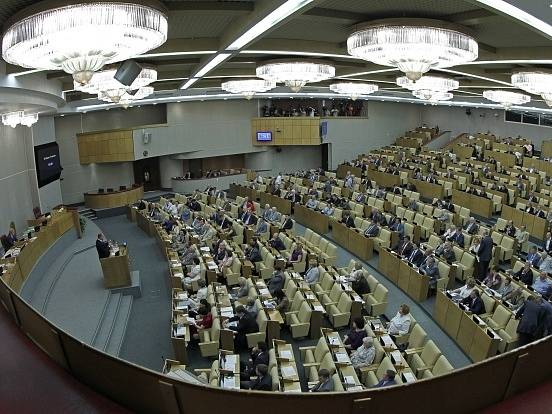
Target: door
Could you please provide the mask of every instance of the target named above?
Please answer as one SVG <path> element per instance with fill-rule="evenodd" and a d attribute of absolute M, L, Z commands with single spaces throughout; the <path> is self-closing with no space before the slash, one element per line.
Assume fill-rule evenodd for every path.
<path fill-rule="evenodd" d="M 144 185 L 144 190 L 147 191 L 157 190 L 161 189 L 161 181 L 159 161 L 159 157 L 153 157 L 136 161 L 135 160 L 133 164 L 134 170 L 134 174 L 135 182 L 139 184 Z"/>

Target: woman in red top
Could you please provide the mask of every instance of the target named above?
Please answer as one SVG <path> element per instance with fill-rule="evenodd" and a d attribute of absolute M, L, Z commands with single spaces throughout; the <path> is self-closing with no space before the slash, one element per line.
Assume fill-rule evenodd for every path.
<path fill-rule="evenodd" d="M 213 322 L 213 317 L 211 311 L 211 306 L 204 298 L 200 302 L 200 306 L 198 310 L 198 316 L 201 319 L 196 319 L 195 324 L 190 326 L 190 332 L 192 336 L 197 337 L 199 329 L 211 329 Z"/>

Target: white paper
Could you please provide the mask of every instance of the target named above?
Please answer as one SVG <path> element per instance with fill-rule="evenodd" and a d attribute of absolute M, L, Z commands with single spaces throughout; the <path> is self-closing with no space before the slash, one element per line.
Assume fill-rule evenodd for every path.
<path fill-rule="evenodd" d="M 282 376 L 288 378 L 296 376 L 296 372 L 294 367 L 290 366 L 285 366 L 281 368 Z"/>
<path fill-rule="evenodd" d="M 293 360 L 293 353 L 289 350 L 283 350 L 279 352 L 280 357 L 290 360 Z"/>

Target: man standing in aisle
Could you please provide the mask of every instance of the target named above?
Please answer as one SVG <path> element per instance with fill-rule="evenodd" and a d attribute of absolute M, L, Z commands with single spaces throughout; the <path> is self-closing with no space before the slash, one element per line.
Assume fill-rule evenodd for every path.
<path fill-rule="evenodd" d="M 480 277 L 484 278 L 487 273 L 488 267 L 492 257 L 493 241 L 489 233 L 489 230 L 485 230 L 483 237 L 481 241 L 480 247 L 477 253 L 481 267 Z"/>

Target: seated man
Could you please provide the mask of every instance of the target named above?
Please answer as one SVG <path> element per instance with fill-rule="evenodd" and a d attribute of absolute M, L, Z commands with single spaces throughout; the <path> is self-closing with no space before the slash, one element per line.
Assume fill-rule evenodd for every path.
<path fill-rule="evenodd" d="M 201 274 L 200 259 L 194 256 L 193 261 L 193 265 L 192 265 L 190 270 L 183 279 L 182 282 L 182 286 L 184 290 L 191 289 L 192 285 L 192 282 L 196 282 L 200 280 Z"/>
<path fill-rule="evenodd" d="M 395 376 L 396 376 L 396 372 L 392 370 L 387 370 L 386 373 L 382 379 L 375 385 L 371 388 L 380 388 L 388 386 L 396 385 Z"/>
<path fill-rule="evenodd" d="M 285 279 L 283 270 L 280 264 L 277 264 L 271 278 L 268 282 L 267 287 L 271 295 L 273 296 L 277 290 L 282 290 L 284 286 Z"/>
<path fill-rule="evenodd" d="M 280 237 L 280 232 L 275 232 L 269 241 L 269 245 L 273 248 L 279 251 L 285 250 L 285 245 L 281 238 Z"/>
<path fill-rule="evenodd" d="M 345 211 L 343 213 L 341 222 L 345 225 L 350 228 L 355 228 L 354 220 L 350 213 L 351 212 Z"/>
<path fill-rule="evenodd" d="M 305 282 L 310 285 L 314 285 L 314 284 L 318 283 L 319 278 L 319 274 L 318 263 L 317 259 L 311 259 L 309 262 L 309 266 L 305 273 L 304 278 Z"/>
<path fill-rule="evenodd" d="M 462 232 L 462 228 L 460 226 L 456 228 L 456 229 L 452 236 L 450 236 L 450 241 L 461 247 L 464 247 L 464 236 Z"/>
<path fill-rule="evenodd" d="M 268 371 L 268 366 L 265 364 L 257 364 L 255 371 L 257 378 L 253 381 L 248 381 L 240 382 L 240 388 L 245 389 L 255 390 L 262 391 L 272 391 L 272 378 Z"/>
<path fill-rule="evenodd" d="M 396 232 L 399 234 L 399 238 L 403 240 L 404 234 L 404 225 L 401 220 L 400 218 L 396 217 L 394 221 L 394 222 L 389 224 L 389 228 L 391 231 Z"/>
<path fill-rule="evenodd" d="M 261 236 L 260 235 L 265 233 L 268 231 L 268 227 L 267 223 L 264 218 L 261 217 L 258 222 L 257 227 L 254 233 L 256 237 L 257 236 Z"/>
<path fill-rule="evenodd" d="M 292 218 L 288 216 L 284 216 L 283 221 L 283 223 L 281 227 L 282 230 L 291 230 L 293 227 L 293 222 Z"/>
<path fill-rule="evenodd" d="M 448 222 L 450 218 L 450 212 L 447 210 L 443 208 L 440 213 L 436 218 L 438 221 L 443 222 Z"/>
<path fill-rule="evenodd" d="M 321 213 L 327 216 L 331 216 L 334 212 L 333 204 L 329 203 L 321 210 Z"/>
<path fill-rule="evenodd" d="M 411 320 L 409 313 L 409 308 L 407 304 L 402 304 L 399 308 L 397 314 L 393 317 L 389 323 L 387 331 L 389 335 L 403 335 L 407 334 L 410 330 Z"/>
<path fill-rule="evenodd" d="M 402 241 L 397 248 L 396 251 L 401 257 L 407 257 L 411 254 L 414 247 L 414 245 L 411 241 L 410 236 L 405 236 Z"/>
<path fill-rule="evenodd" d="M 270 221 L 272 212 L 271 208 L 269 204 L 265 204 L 265 207 L 261 217 L 263 219 L 266 221 Z"/>
<path fill-rule="evenodd" d="M 485 313 L 485 309 L 484 304 L 480 296 L 480 293 L 478 289 L 473 289 L 468 297 L 465 298 L 460 302 L 468 312 L 478 315 Z"/>
<path fill-rule="evenodd" d="M 413 243 L 412 251 L 411 252 L 408 257 L 404 256 L 406 257 L 408 262 L 415 266 L 419 267 L 425 259 L 424 254 L 418 247 L 417 245 Z"/>
<path fill-rule="evenodd" d="M 546 252 L 543 252 L 541 256 L 541 261 L 538 267 L 540 271 L 544 272 L 548 274 L 552 274 L 552 256 Z"/>
<path fill-rule="evenodd" d="M 259 262 L 263 260 L 262 259 L 258 245 L 256 241 L 252 240 L 249 245 L 245 252 L 245 258 L 253 263 Z"/>
<path fill-rule="evenodd" d="M 549 298 L 552 292 L 552 281 L 548 277 L 546 273 L 541 271 L 538 277 L 534 282 L 532 288 L 544 298 L 547 299 Z"/>
<path fill-rule="evenodd" d="M 437 285 L 437 281 L 440 275 L 439 274 L 438 266 L 437 266 L 433 257 L 429 257 L 423 265 L 419 268 L 419 272 L 424 275 L 428 276 L 430 278 L 429 283 L 429 287 L 431 290 L 435 290 Z"/>
<path fill-rule="evenodd" d="M 537 267 L 539 266 L 541 261 L 541 257 L 538 252 L 536 246 L 532 246 L 529 250 L 529 252 L 527 256 L 527 260 L 533 267 Z"/>
<path fill-rule="evenodd" d="M 316 199 L 313 195 L 310 195 L 308 200 L 306 204 L 305 204 L 307 208 L 316 209 L 318 205 L 318 201 Z"/>
<path fill-rule="evenodd" d="M 472 235 L 478 232 L 479 226 L 476 222 L 475 218 L 474 217 L 470 217 L 467 224 L 465 225 L 464 229 L 468 234 Z"/>
<path fill-rule="evenodd" d="M 370 365 L 373 363 L 375 356 L 375 350 L 372 337 L 367 336 L 362 339 L 362 345 L 353 352 L 350 357 L 353 367 L 358 370 L 359 369 Z"/>
<path fill-rule="evenodd" d="M 317 384 L 309 391 L 311 392 L 330 392 L 334 391 L 334 385 L 330 373 L 327 369 L 322 368 L 318 372 L 319 380 Z"/>
<path fill-rule="evenodd" d="M 364 236 L 369 237 L 374 237 L 378 236 L 380 229 L 378 225 L 374 219 L 372 219 L 371 223 L 366 229 L 364 233 Z"/>
<path fill-rule="evenodd" d="M 260 364 L 269 365 L 269 355 L 267 346 L 265 342 L 261 341 L 256 346 L 252 348 L 249 360 L 243 367 L 241 371 L 240 376 L 241 381 L 246 381 L 250 380 L 250 377 L 255 375 L 256 371 L 256 367 Z"/>
<path fill-rule="evenodd" d="M 272 207 L 269 221 L 275 222 L 279 222 L 281 218 L 281 214 L 278 212 L 276 207 Z"/>
<path fill-rule="evenodd" d="M 441 257 L 447 261 L 447 263 L 451 264 L 456 261 L 456 256 L 453 249 L 451 242 L 447 241 L 438 246 L 436 250 L 435 249 L 435 254 L 439 257 Z"/>
<path fill-rule="evenodd" d="M 246 350 L 248 348 L 247 343 L 247 334 L 257 332 L 259 328 L 257 323 L 255 319 L 250 316 L 246 311 L 243 305 L 238 305 L 235 309 L 235 316 L 227 320 L 229 323 L 233 322 L 237 322 L 236 326 L 230 325 L 227 324 L 228 328 L 234 331 L 234 343 L 236 351 Z"/>
<path fill-rule="evenodd" d="M 533 283 L 533 272 L 531 268 L 531 263 L 529 262 L 525 262 L 524 266 L 517 272 L 513 275 L 515 279 L 516 279 L 528 286 L 531 286 Z"/>
<path fill-rule="evenodd" d="M 453 241 L 452 239 L 456 232 L 456 226 L 452 225 L 441 235 L 441 239 L 448 241 Z"/>

